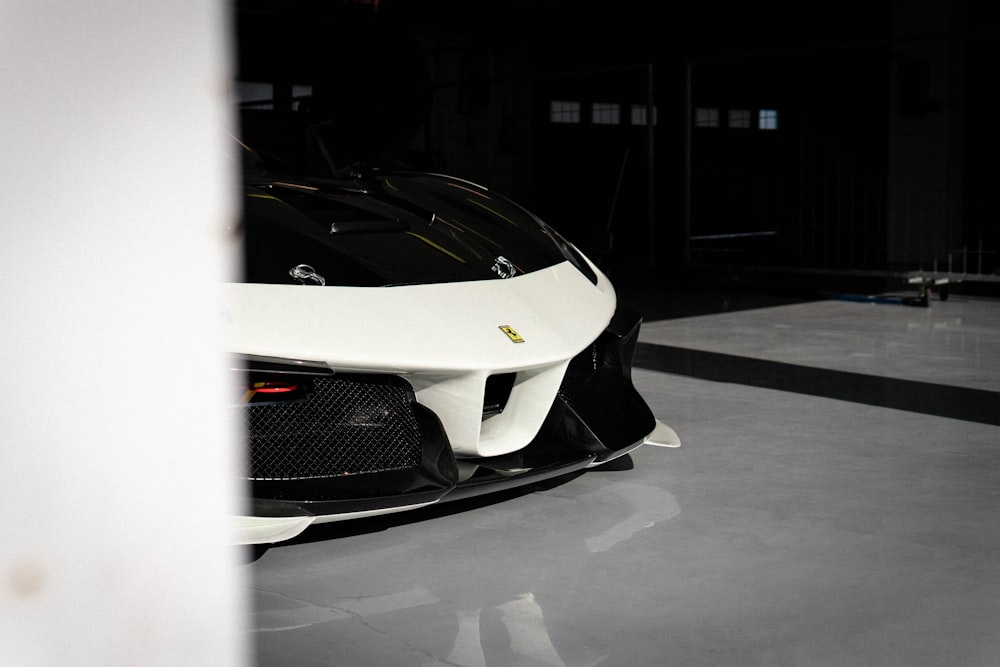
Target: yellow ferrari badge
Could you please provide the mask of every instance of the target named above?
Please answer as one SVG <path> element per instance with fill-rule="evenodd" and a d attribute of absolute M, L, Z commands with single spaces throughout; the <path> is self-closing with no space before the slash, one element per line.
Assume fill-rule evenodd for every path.
<path fill-rule="evenodd" d="M 509 337 L 512 342 L 517 343 L 521 343 L 525 342 L 523 338 L 509 325 L 502 325 L 498 328 Z"/>

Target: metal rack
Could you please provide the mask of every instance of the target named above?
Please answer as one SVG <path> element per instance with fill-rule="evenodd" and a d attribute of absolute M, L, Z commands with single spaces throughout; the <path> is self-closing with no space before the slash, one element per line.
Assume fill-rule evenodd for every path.
<path fill-rule="evenodd" d="M 925 300 L 930 297 L 932 290 L 937 290 L 940 299 L 945 301 L 948 297 L 950 285 L 965 282 L 1000 283 L 1000 274 L 995 267 L 992 272 L 984 272 L 984 260 L 996 256 L 996 251 L 984 250 L 982 241 L 980 241 L 976 250 L 970 251 L 966 246 L 959 251 L 948 252 L 946 256 L 946 269 L 942 271 L 939 267 L 939 260 L 935 256 L 931 271 L 920 269 L 908 273 L 904 276 L 909 284 L 918 286 L 920 298 Z M 969 272 L 970 255 L 976 267 L 973 272 Z M 961 264 L 958 271 L 957 264 Z"/>

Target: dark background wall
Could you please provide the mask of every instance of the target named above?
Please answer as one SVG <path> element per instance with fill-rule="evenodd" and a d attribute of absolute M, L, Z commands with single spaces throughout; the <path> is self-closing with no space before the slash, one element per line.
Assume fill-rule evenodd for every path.
<path fill-rule="evenodd" d="M 362 159 L 392 159 L 469 178 L 519 199 L 595 256 L 610 273 L 648 279 L 704 268 L 890 274 L 921 268 L 993 274 L 1000 244 L 996 196 L 998 133 L 991 106 L 1000 11 L 972 2 L 882 0 L 785 7 L 725 1 L 688 7 L 632 2 L 593 6 L 564 0 L 459 2 L 451 0 L 343 0 L 339 2 L 236 0 L 237 79 L 267 85 L 274 102 L 243 111 L 243 134 L 285 155 L 294 167 L 319 173 Z M 552 102 L 579 104 L 578 123 L 552 122 Z M 605 124 L 593 104 L 618 106 L 618 122 Z M 760 129 L 759 112 L 775 112 L 777 128 Z M 717 112 L 717 124 L 699 123 L 699 113 Z"/>

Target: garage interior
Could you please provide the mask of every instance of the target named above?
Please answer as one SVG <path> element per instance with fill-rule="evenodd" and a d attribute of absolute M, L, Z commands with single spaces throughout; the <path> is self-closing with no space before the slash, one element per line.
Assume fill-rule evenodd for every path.
<path fill-rule="evenodd" d="M 1000 9 L 966 0 L 884 0 L 779 6 L 727 1 L 696 5 L 588 5 L 560 0 L 221 0 L 177 0 L 168 6 L 108 0 L 95 4 L 8 3 L 3 7 L 1 161 L 0 305 L 5 315 L 2 402 L 7 503 L 0 506 L 0 663 L 14 665 L 412 666 L 859 665 L 1000 665 L 1000 346 L 997 124 L 992 116 Z M 215 286 L 227 279 L 236 212 L 220 125 L 301 171 L 322 174 L 357 160 L 398 162 L 474 180 L 525 204 L 587 252 L 645 318 L 631 375 L 657 417 L 678 432 L 681 448 L 645 447 L 602 467 L 512 491 L 376 518 L 314 526 L 292 541 L 237 549 L 231 544 L 236 436 L 222 412 Z"/>
<path fill-rule="evenodd" d="M 996 153 L 1000 131 L 991 111 L 1000 13 L 991 5 L 935 0 L 768 7 L 753 4 L 585 6 L 560 0 L 495 3 L 352 1 L 322 3 L 239 0 L 236 5 L 238 94 L 244 135 L 302 169 L 323 172 L 364 156 L 455 174 L 509 195 L 541 215 L 595 259 L 645 319 L 632 373 L 657 417 L 678 431 L 681 449 L 645 447 L 610 465 L 511 492 L 384 517 L 316 526 L 290 542 L 247 550 L 251 611 L 245 631 L 257 665 L 547 665 L 559 667 L 665 665 L 1000 665 L 1000 331 Z M 324 119 L 349 132 L 324 153 L 315 139 Z"/>
<path fill-rule="evenodd" d="M 995 665 L 1000 658 L 998 550 L 999 314 L 994 301 L 956 296 L 923 309 L 839 300 L 757 302 L 738 297 L 711 313 L 693 312 L 646 322 L 633 376 L 654 412 L 676 429 L 683 443 L 679 450 L 642 446 L 625 460 L 550 483 L 473 501 L 459 501 L 380 518 L 315 526 L 293 541 L 248 553 L 251 606 L 246 632 L 258 665 L 616 665 Z"/>

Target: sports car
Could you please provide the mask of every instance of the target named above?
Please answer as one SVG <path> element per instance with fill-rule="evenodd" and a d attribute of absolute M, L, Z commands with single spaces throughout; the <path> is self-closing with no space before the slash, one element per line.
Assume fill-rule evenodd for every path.
<path fill-rule="evenodd" d="M 267 544 L 292 539 L 313 524 L 385 514 L 522 485 L 604 464 L 644 444 L 680 446 L 676 432 L 657 420 L 631 381 L 631 361 L 642 317 L 617 299 L 614 288 L 601 270 L 553 228 L 513 201 L 478 185 L 453 177 L 376 165 L 356 166 L 324 179 L 282 174 L 245 145 L 242 205 L 242 280 L 221 286 L 236 392 L 233 408 L 246 436 L 244 480 L 249 497 L 244 516 L 236 517 L 240 544 Z"/>

